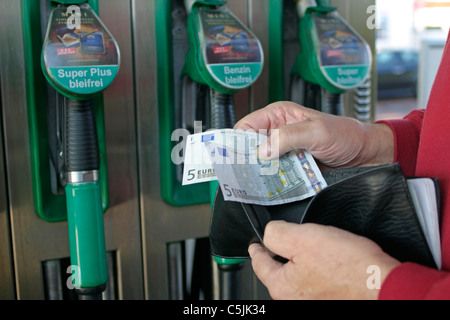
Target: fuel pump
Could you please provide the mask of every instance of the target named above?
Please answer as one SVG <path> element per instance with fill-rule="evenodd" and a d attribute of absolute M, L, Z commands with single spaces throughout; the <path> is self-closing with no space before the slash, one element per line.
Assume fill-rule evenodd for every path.
<path fill-rule="evenodd" d="M 161 195 L 166 202 L 175 206 L 195 205 L 209 202 L 208 188 L 204 184 L 196 185 L 182 186 L 183 165 L 179 162 L 174 162 L 174 152 L 178 151 L 174 142 L 179 142 L 180 136 L 173 133 L 177 129 L 183 129 L 191 133 L 204 131 L 211 128 L 219 128 L 232 127 L 234 123 L 233 94 L 247 88 L 256 81 L 262 71 L 263 59 L 261 45 L 252 32 L 246 27 L 224 6 L 226 0 L 206 0 L 200 1 L 190 0 L 180 1 L 155 1 L 156 12 L 159 12 L 156 23 L 166 27 L 157 34 L 158 65 L 159 71 L 158 80 L 161 91 L 158 97 L 160 107 L 160 133 L 162 137 L 171 137 L 171 139 L 162 139 L 160 146 L 160 160 L 163 173 L 161 177 Z M 185 29 L 187 33 L 187 40 L 182 36 Z M 181 3 L 183 7 L 173 8 Z M 171 14 L 173 19 L 167 19 Z M 173 31 L 171 35 L 166 30 Z M 186 62 L 180 65 L 180 60 Z"/>
<path fill-rule="evenodd" d="M 200 120 L 204 121 L 206 129 L 233 128 L 235 121 L 233 94 L 252 85 L 261 73 L 263 64 L 263 54 L 260 42 L 252 32 L 245 26 L 225 7 L 226 1 L 220 0 L 198 1 L 186 0 L 185 4 L 188 14 L 187 27 L 190 48 L 186 56 L 186 61 L 183 72 L 185 86 L 192 86 L 204 91 L 202 95 L 205 102 L 204 117 Z M 219 257 L 213 257 L 219 268 L 220 294 L 220 299 L 239 299 L 238 287 L 240 270 L 243 266 L 243 260 L 224 259 Z M 210 182 L 211 205 L 218 186 L 218 182 Z M 187 107 L 182 110 L 192 110 L 193 106 Z"/>
<path fill-rule="evenodd" d="M 157 25 L 163 25 L 172 33 L 164 35 L 163 30 L 157 34 L 158 44 L 158 60 L 160 88 L 159 98 L 160 132 L 161 137 L 169 137 L 175 129 L 182 129 L 186 132 L 196 133 L 210 129 L 233 128 L 235 121 L 234 94 L 251 86 L 258 78 L 262 71 L 263 63 L 263 54 L 261 44 L 254 34 L 225 6 L 226 0 L 173 1 L 156 1 Z M 160 137 L 161 167 L 165 174 L 161 178 L 163 200 L 173 205 L 180 206 L 208 203 L 217 189 L 219 183 L 202 184 L 185 186 L 181 186 L 183 169 L 182 164 L 173 164 L 171 156 L 174 149 L 173 141 L 164 141 Z M 237 298 L 237 292 L 239 271 L 242 267 L 242 260 L 236 261 L 218 259 L 222 294 L 219 298 Z M 170 261 L 181 261 L 183 257 L 179 257 Z M 202 254 L 211 255 L 206 249 Z M 175 249 L 173 251 L 181 252 L 183 250 Z M 176 139 L 180 137 L 171 135 Z M 180 60 L 185 62 L 180 65 Z"/>
<path fill-rule="evenodd" d="M 291 81 L 290 90 L 291 100 L 300 104 L 328 113 L 339 115 L 343 115 L 343 98 L 342 94 L 351 90 L 356 90 L 355 109 L 358 115 L 367 114 L 367 106 L 371 104 L 367 100 L 367 92 L 370 92 L 371 50 L 366 42 L 338 13 L 336 8 L 330 6 L 330 0 L 296 0 L 296 6 L 299 17 L 299 36 L 301 48 L 291 73 Z"/>
<path fill-rule="evenodd" d="M 37 70 L 36 66 L 30 69 L 28 87 L 35 95 L 34 103 L 29 104 L 29 114 L 35 210 L 41 218 L 49 222 L 68 221 L 72 283 L 78 294 L 78 298 L 83 300 L 100 299 L 108 280 L 103 219 L 103 214 L 108 205 L 106 154 L 104 131 L 102 93 L 113 81 L 118 72 L 120 61 L 119 49 L 114 38 L 103 24 L 93 8 L 98 9 L 97 1 L 89 0 L 42 0 L 40 4 L 36 1 L 23 1 L 25 14 L 31 16 L 33 11 L 43 9 L 40 19 L 42 27 L 48 21 L 43 41 L 39 50 L 37 38 L 28 42 L 32 54 L 41 56 L 41 68 L 47 82 L 46 91 L 46 98 L 40 93 L 36 93 L 40 88 L 37 81 L 40 77 L 32 72 Z"/>

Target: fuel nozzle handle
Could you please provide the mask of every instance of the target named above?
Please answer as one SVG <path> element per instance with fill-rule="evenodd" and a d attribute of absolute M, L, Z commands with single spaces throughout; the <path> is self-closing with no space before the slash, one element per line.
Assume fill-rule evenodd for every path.
<path fill-rule="evenodd" d="M 209 87 L 209 123 L 210 129 L 218 129 L 231 128 L 235 125 L 236 119 L 234 105 L 234 95 L 224 94 L 219 92 Z M 210 198 L 211 208 L 212 208 L 216 191 L 219 185 L 217 180 L 210 182 Z"/>
<path fill-rule="evenodd" d="M 95 107 L 93 99 L 87 100 L 79 100 L 67 99 L 65 114 L 65 141 L 64 145 L 65 171 L 69 175 L 74 172 L 98 171 L 100 167 L 100 163 L 98 141 L 95 116 Z"/>
<path fill-rule="evenodd" d="M 72 270 L 76 270 L 73 277 L 80 300 L 101 299 L 101 293 L 105 290 L 108 277 L 107 268 L 101 190 L 99 179 L 99 169 L 100 165 L 98 140 L 97 135 L 94 100 L 77 100 L 67 99 L 64 112 L 65 117 L 63 138 L 66 181 L 65 191 L 66 197 L 71 262 Z"/>
<path fill-rule="evenodd" d="M 120 50 L 115 39 L 86 0 L 51 0 L 52 4 L 42 50 L 41 65 L 45 77 L 55 90 L 65 97 L 63 112 L 62 150 L 64 159 L 63 176 L 66 200 L 73 285 L 77 289 L 80 299 L 99 299 L 108 279 L 103 218 L 104 207 L 100 179 L 104 185 L 106 177 L 99 177 L 104 168 L 100 171 L 100 154 L 96 123 L 96 113 L 99 100 L 97 98 L 111 85 L 118 73 L 120 62 Z M 75 28 L 95 31 L 89 34 L 89 40 L 86 33 L 66 33 Z M 68 18 L 74 18 L 76 26 L 68 27 Z M 62 54 L 70 45 L 71 54 Z"/>
<path fill-rule="evenodd" d="M 219 296 L 216 298 L 223 300 L 235 300 L 240 298 L 241 294 L 240 288 L 241 276 L 241 271 L 244 266 L 245 259 L 227 259 L 214 257 L 218 267 L 219 273 Z M 232 128 L 236 121 L 234 105 L 234 96 L 221 93 L 213 89 L 210 89 L 210 98 L 211 112 L 210 119 L 212 128 L 215 129 Z M 217 181 L 212 181 L 210 184 L 210 197 L 211 209 L 214 203 L 214 198 L 219 185 Z"/>

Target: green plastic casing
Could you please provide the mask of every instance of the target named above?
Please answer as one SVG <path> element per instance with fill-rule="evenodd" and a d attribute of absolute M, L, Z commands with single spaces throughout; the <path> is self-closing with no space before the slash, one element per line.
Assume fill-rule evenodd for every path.
<path fill-rule="evenodd" d="M 67 207 L 71 264 L 78 266 L 78 274 L 74 274 L 76 284 L 81 288 L 89 288 L 101 286 L 107 282 L 108 276 L 106 257 L 105 241 L 103 217 L 103 209 L 100 201 L 101 197 L 101 187 L 99 183 L 84 183 L 80 184 L 67 184 L 65 188 Z"/>
<path fill-rule="evenodd" d="M 70 65 L 62 67 L 61 65 L 54 66 L 50 66 L 51 62 L 50 56 L 46 58 L 44 54 L 48 45 L 49 51 L 54 50 L 51 44 L 44 43 L 44 47 L 41 56 L 41 64 L 43 73 L 46 79 L 52 86 L 55 90 L 65 97 L 76 100 L 90 100 L 101 94 L 113 82 L 117 75 L 120 64 L 120 51 L 115 41 L 117 53 L 117 64 L 110 62 L 108 64 L 94 65 L 87 64 L 85 65 Z M 75 73 L 77 74 L 84 73 L 84 76 L 77 76 L 76 79 L 81 81 L 86 80 L 103 84 L 101 86 L 93 87 L 87 87 L 83 86 L 74 88 L 70 85 L 72 79 L 67 80 L 67 77 L 60 77 L 58 72 L 67 73 Z M 99 24 L 103 32 L 102 37 L 106 31 L 109 37 L 110 33 L 103 24 L 92 8 L 87 7 L 82 9 L 89 19 L 94 20 Z M 54 8 L 50 15 L 49 24 L 60 19 L 61 15 L 65 13 L 66 7 L 61 8 Z M 86 1 L 75 1 L 75 2 L 59 0 L 55 1 L 51 0 L 50 3 L 67 4 L 80 4 L 85 3 L 90 4 Z M 50 35 L 52 29 L 48 27 L 46 38 Z M 59 10 L 61 12 L 59 18 L 57 15 Z M 92 70 L 97 70 L 93 76 Z M 56 15 L 55 19 L 52 17 Z M 62 24 L 57 23 L 58 26 Z"/>
<path fill-rule="evenodd" d="M 77 5 L 85 3 L 90 1 L 84 0 L 50 0 L 50 2 L 61 4 L 70 5 Z"/>
<path fill-rule="evenodd" d="M 224 94 L 233 94 L 238 91 L 226 88 L 218 83 L 211 75 L 207 69 L 200 43 L 198 25 L 199 25 L 198 10 L 201 8 L 213 8 L 217 6 L 225 5 L 226 1 L 218 1 L 212 0 L 210 1 L 196 1 L 192 7 L 192 10 L 188 16 L 187 21 L 187 33 L 190 45 L 189 51 L 186 56 L 184 69 L 183 70 L 183 74 L 187 74 L 193 80 L 198 83 L 201 83 L 207 85 L 215 90 Z"/>
<path fill-rule="evenodd" d="M 155 12 L 159 13 L 155 17 L 155 25 L 158 30 L 156 34 L 158 81 L 159 129 L 160 153 L 161 187 L 161 195 L 164 201 L 175 206 L 183 206 L 209 203 L 209 187 L 206 183 L 201 184 L 182 186 L 177 177 L 176 165 L 172 161 L 172 152 L 179 141 L 172 141 L 171 137 L 173 132 L 177 129 L 175 122 L 175 95 L 178 88 L 174 88 L 174 76 L 172 36 L 172 1 L 164 0 L 155 0 Z M 221 0 L 204 0 L 195 2 L 187 19 L 187 31 L 190 47 L 185 59 L 185 64 L 181 76 L 187 75 L 196 82 L 207 85 L 215 90 L 224 94 L 233 94 L 243 89 L 231 89 L 223 86 L 211 76 L 204 60 L 199 37 L 198 24 L 198 9 L 203 8 L 216 8 L 224 5 L 227 1 Z"/>
<path fill-rule="evenodd" d="M 235 265 L 244 263 L 247 259 L 234 259 L 226 258 L 215 256 L 213 254 L 214 261 L 219 265 Z M 219 182 L 217 181 L 211 181 L 213 182 L 209 182 L 210 194 L 210 198 L 211 210 L 212 212 L 215 196 L 219 187 Z"/>
<path fill-rule="evenodd" d="M 284 79 L 284 63 L 283 59 L 284 55 L 283 44 L 283 23 L 284 1 L 276 0 L 269 0 L 269 31 L 269 49 L 270 51 L 268 64 L 269 80 L 269 104 L 278 101 L 282 101 L 286 99 L 284 95 L 285 86 Z"/>
<path fill-rule="evenodd" d="M 39 217 L 48 222 L 68 221 L 71 264 L 79 267 L 73 274 L 76 288 L 89 288 L 102 286 L 107 282 L 108 276 L 106 264 L 106 254 L 104 234 L 103 214 L 109 206 L 104 118 L 103 107 L 103 98 L 101 94 L 78 98 L 93 99 L 95 103 L 95 112 L 100 158 L 99 181 L 92 183 L 66 184 L 64 194 L 54 194 L 51 189 L 51 171 L 49 162 L 49 140 L 47 128 L 46 109 L 46 80 L 41 68 L 41 53 L 43 44 L 41 39 L 40 2 L 33 0 L 22 0 L 24 47 L 26 68 L 27 108 L 29 124 L 29 129 L 34 208 Z M 50 1 L 50 8 L 58 4 L 81 4 L 86 2 L 98 13 L 98 0 L 82 1 L 78 0 L 68 1 Z"/>
<path fill-rule="evenodd" d="M 209 186 L 206 184 L 199 184 L 183 186 L 177 179 L 176 166 L 172 161 L 171 154 L 178 141 L 172 141 L 171 136 L 176 128 L 175 121 L 175 101 L 174 72 L 173 59 L 171 7 L 171 1 L 165 0 L 155 0 L 155 10 L 158 14 L 155 17 L 155 25 L 158 30 L 156 34 L 157 66 L 158 102 L 159 107 L 158 111 L 159 121 L 159 140 L 160 174 L 161 195 L 164 201 L 174 206 L 183 206 L 203 204 L 209 202 Z"/>
<path fill-rule="evenodd" d="M 306 81 L 319 85 L 323 88 L 332 93 L 341 94 L 348 90 L 353 89 L 365 81 L 370 74 L 371 64 L 371 59 L 370 48 L 365 42 L 339 15 L 334 7 L 309 7 L 306 11 L 304 16 L 300 19 L 299 28 L 299 35 L 301 46 L 301 51 L 298 55 L 294 66 L 292 70 L 292 74 L 298 74 Z M 321 49 L 321 45 L 316 31 L 316 27 L 312 15 L 325 16 L 333 14 L 343 24 L 357 37 L 364 43 L 365 52 L 360 52 L 361 55 L 367 55 L 368 60 L 365 65 L 351 66 L 354 70 L 358 70 L 358 82 L 350 85 L 338 85 L 335 80 L 339 78 L 337 74 L 333 75 L 334 79 L 322 68 L 319 59 Z M 343 65 L 339 66 L 327 67 L 327 69 L 332 69 L 335 74 L 340 66 L 341 69 L 350 68 L 349 66 Z"/>
<path fill-rule="evenodd" d="M 330 7 L 331 5 L 331 0 L 316 0 L 317 3 L 319 7 Z"/>
<path fill-rule="evenodd" d="M 48 222 L 57 222 L 67 220 L 66 200 L 64 194 L 53 194 L 51 190 L 48 137 L 46 114 L 46 81 L 41 68 L 41 56 L 42 46 L 41 35 L 40 8 L 39 1 L 31 0 L 22 0 L 24 50 L 28 53 L 25 57 L 27 97 L 27 105 L 30 145 L 34 208 L 39 217 Z M 103 101 L 102 95 L 95 96 L 97 130 L 99 143 L 100 159 L 100 178 L 102 206 L 104 212 L 109 204 L 106 153 Z M 89 0 L 88 4 L 98 13 L 98 0 Z M 87 1 L 73 1 L 72 3 L 83 3 Z"/>
<path fill-rule="evenodd" d="M 193 4 L 192 9 L 187 18 L 187 33 L 190 45 L 190 47 L 185 59 L 185 65 L 182 73 L 187 75 L 194 81 L 206 85 L 215 90 L 223 94 L 231 95 L 249 87 L 255 82 L 261 73 L 263 64 L 263 56 L 259 63 L 251 64 L 252 68 L 251 73 L 253 76 L 252 81 L 239 87 L 232 87 L 220 81 L 218 75 L 222 73 L 222 66 L 214 67 L 214 72 L 212 65 L 209 68 L 205 60 L 204 44 L 205 40 L 203 39 L 204 35 L 200 33 L 200 27 L 202 23 L 200 20 L 200 10 L 205 9 L 214 9 L 224 5 L 227 1 L 217 0 L 212 0 L 210 1 L 197 1 Z M 248 34 L 252 32 L 247 29 Z M 227 65 L 225 62 L 221 65 Z M 249 64 L 241 64 L 244 65 L 249 66 Z M 217 71 L 217 75 L 213 73 Z"/>

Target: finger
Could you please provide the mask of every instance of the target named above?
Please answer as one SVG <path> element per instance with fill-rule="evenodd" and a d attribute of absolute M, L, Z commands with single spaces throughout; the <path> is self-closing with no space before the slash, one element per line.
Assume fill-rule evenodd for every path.
<path fill-rule="evenodd" d="M 301 246 L 303 237 L 302 232 L 302 225 L 294 223 L 290 223 L 283 221 L 271 221 L 266 225 L 264 233 L 263 241 L 265 246 L 272 252 L 289 260 L 291 260 L 293 256 L 298 250 L 300 244 Z"/>
<path fill-rule="evenodd" d="M 273 282 L 274 281 L 279 269 L 283 267 L 283 264 L 273 259 L 262 245 L 256 243 L 251 245 L 250 245 L 248 250 L 251 258 L 252 267 L 254 271 L 257 276 L 266 287 L 270 287 Z"/>
<path fill-rule="evenodd" d="M 247 130 L 251 129 L 257 131 L 262 129 L 269 130 L 276 129 L 288 124 L 294 123 L 305 120 L 318 118 L 323 115 L 318 111 L 303 107 L 295 103 L 288 101 L 280 101 L 271 104 L 248 115 L 235 124 L 235 129 Z"/>
<path fill-rule="evenodd" d="M 292 150 L 305 150 L 310 151 L 314 146 L 314 141 L 317 141 L 317 132 L 319 128 L 317 122 L 309 121 L 305 121 L 292 124 L 286 125 L 278 129 L 272 130 L 271 134 L 265 143 L 261 144 L 258 149 L 258 158 L 265 160 L 274 160 L 279 158 L 279 157 Z"/>
<path fill-rule="evenodd" d="M 253 130 L 257 131 L 261 129 L 270 129 L 273 125 L 273 121 L 270 113 L 267 108 L 263 108 L 251 113 L 239 121 L 235 124 L 234 129 L 238 129 L 246 131 L 247 130 Z"/>

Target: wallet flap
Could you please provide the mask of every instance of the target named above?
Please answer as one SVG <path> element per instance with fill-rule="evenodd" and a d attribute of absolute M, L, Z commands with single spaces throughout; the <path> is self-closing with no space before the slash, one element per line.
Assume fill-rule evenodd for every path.
<path fill-rule="evenodd" d="M 344 180 L 328 187 L 311 200 L 301 223 L 313 223 L 333 226 L 365 237 L 374 241 L 387 253 L 400 261 L 411 261 L 427 266 L 436 267 L 433 258 L 416 213 L 405 179 L 398 165 L 381 167 Z"/>
<path fill-rule="evenodd" d="M 267 207 L 240 203 L 239 202 L 225 201 L 219 186 L 214 200 L 210 222 L 210 241 L 212 254 L 218 257 L 225 258 L 249 258 L 248 253 L 248 247 L 251 243 L 256 242 L 262 243 L 263 234 L 266 224 L 271 220 L 282 220 L 295 223 L 300 223 L 311 198 L 292 203 Z M 371 170 L 371 167 L 360 167 L 358 168 L 345 168 L 324 172 L 323 176 L 329 186 L 348 178 Z M 259 207 L 268 214 L 264 213 L 264 221 L 260 220 L 256 214 L 254 207 Z"/>

